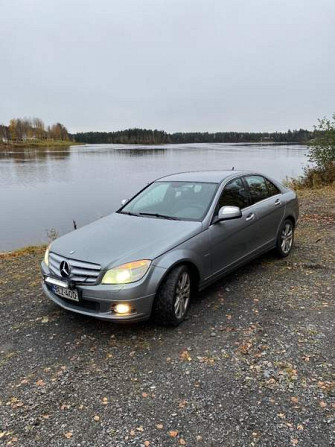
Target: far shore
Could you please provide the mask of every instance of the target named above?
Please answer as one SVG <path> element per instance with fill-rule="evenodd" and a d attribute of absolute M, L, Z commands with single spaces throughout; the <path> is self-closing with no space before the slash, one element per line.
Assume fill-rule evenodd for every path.
<path fill-rule="evenodd" d="M 0 143 L 0 150 L 4 150 L 20 148 L 34 148 L 32 147 L 44 148 L 57 146 L 68 147 L 74 145 L 84 145 L 83 143 L 67 140 L 44 140 L 36 141 L 28 140 L 30 141 L 26 141 L 11 143 Z"/>

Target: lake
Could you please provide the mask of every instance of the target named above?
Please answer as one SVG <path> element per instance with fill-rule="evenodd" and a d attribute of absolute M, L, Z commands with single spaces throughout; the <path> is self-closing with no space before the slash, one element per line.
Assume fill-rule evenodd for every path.
<path fill-rule="evenodd" d="M 303 168 L 307 163 L 307 147 L 301 145 L 227 144 L 223 143 L 211 144 L 194 144 L 151 146 L 111 145 L 93 145 L 47 148 L 12 149 L 5 152 L 0 152 L 0 252 L 15 249 L 26 245 L 39 244 L 48 242 L 48 231 L 55 229 L 60 236 L 73 228 L 73 219 L 79 227 L 115 210 L 120 206 L 121 199 L 130 197 L 149 182 L 160 176 L 179 171 L 215 169 L 241 169 L 256 170 L 267 174 L 281 181 L 286 177 L 295 177 L 302 173 Z"/>

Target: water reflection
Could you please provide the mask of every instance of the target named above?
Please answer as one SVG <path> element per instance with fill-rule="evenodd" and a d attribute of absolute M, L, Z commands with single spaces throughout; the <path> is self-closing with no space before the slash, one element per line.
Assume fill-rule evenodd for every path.
<path fill-rule="evenodd" d="M 37 162 L 41 161 L 58 159 L 62 159 L 66 158 L 70 156 L 70 146 L 66 146 L 61 148 L 53 147 L 44 148 L 42 147 L 20 148 L 11 148 L 10 150 L 6 150 L 0 151 L 0 160 L 12 160 L 16 162 Z"/>
<path fill-rule="evenodd" d="M 92 145 L 49 148 L 38 148 L 18 149 L 0 153 L 0 251 L 7 250 L 29 244 L 46 242 L 46 229 L 55 228 L 60 235 L 72 230 L 72 219 L 76 220 L 79 226 L 83 225 L 111 212 L 120 206 L 120 199 L 132 196 L 137 190 L 156 178 L 174 172 L 207 169 L 248 169 L 264 172 L 280 180 L 288 176 L 294 177 L 300 174 L 307 161 L 305 155 L 308 149 L 304 146 L 279 146 L 219 144 L 201 144 L 166 145 L 157 147 L 118 145 Z"/>
<path fill-rule="evenodd" d="M 154 149 L 142 148 L 140 147 L 135 149 L 129 148 L 121 149 L 116 152 L 117 156 L 121 158 L 124 157 L 133 157 L 137 158 L 142 157 L 152 157 L 159 158 L 166 157 L 167 153 L 167 149 L 165 148 Z"/>

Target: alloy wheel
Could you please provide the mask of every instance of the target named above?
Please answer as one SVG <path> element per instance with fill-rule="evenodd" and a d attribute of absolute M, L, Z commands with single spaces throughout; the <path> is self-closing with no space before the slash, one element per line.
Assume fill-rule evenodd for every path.
<path fill-rule="evenodd" d="M 293 242 L 293 228 L 291 223 L 287 222 L 284 227 L 281 233 L 281 248 L 283 252 L 285 255 L 289 253 L 291 249 Z"/>
<path fill-rule="evenodd" d="M 190 298 L 191 290 L 191 282 L 190 278 L 189 273 L 184 271 L 181 275 L 178 281 L 176 289 L 175 296 L 174 308 L 175 316 L 179 319 L 183 318 L 187 310 Z"/>

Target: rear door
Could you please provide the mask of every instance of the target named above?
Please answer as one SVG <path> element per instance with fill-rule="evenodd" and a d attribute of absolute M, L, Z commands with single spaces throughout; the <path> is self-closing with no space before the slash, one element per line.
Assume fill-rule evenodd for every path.
<path fill-rule="evenodd" d="M 244 178 L 249 190 L 253 210 L 257 215 L 257 233 L 255 236 L 255 240 L 257 247 L 260 251 L 267 247 L 270 248 L 275 245 L 279 227 L 280 224 L 284 215 L 285 207 L 283 196 L 279 189 L 268 179 L 260 175 L 247 175 Z"/>
<path fill-rule="evenodd" d="M 222 206 L 237 206 L 241 209 L 242 217 L 236 219 L 223 221 L 210 225 L 209 230 L 210 251 L 211 265 L 211 275 L 214 276 L 228 270 L 245 258 L 255 249 L 255 239 L 257 235 L 257 216 L 255 211 L 251 209 L 248 189 L 242 178 L 239 177 L 232 180 L 224 187 L 217 204 L 214 214 L 215 217 Z"/>

